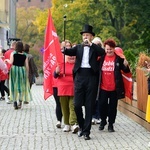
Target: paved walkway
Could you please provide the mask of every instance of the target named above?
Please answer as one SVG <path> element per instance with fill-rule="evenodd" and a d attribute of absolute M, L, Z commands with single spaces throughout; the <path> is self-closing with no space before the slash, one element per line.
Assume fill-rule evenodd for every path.
<path fill-rule="evenodd" d="M 144 128 L 127 117 L 123 114 L 119 112 L 116 119 L 115 128 L 116 132 L 112 133 L 108 133 L 107 128 L 103 131 L 98 131 L 98 125 L 93 125 L 91 132 L 91 140 L 85 141 L 82 137 L 78 138 L 76 134 L 72 134 L 71 132 L 67 133 L 62 132 L 62 129 L 57 129 L 55 126 L 56 121 L 55 112 L 55 102 L 52 97 L 45 101 L 43 99 L 43 90 L 42 86 L 33 85 L 32 90 L 34 100 L 29 104 L 24 106 L 23 110 L 14 110 L 12 104 L 7 104 L 3 101 L 0 101 L 0 150 L 150 150 L 150 133 Z"/>

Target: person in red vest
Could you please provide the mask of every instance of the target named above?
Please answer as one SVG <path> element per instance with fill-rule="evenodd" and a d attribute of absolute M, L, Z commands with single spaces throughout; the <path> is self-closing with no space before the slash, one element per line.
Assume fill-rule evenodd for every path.
<path fill-rule="evenodd" d="M 6 64 L 5 63 L 2 59 L 1 57 L 0 60 L 0 70 L 4 70 L 3 71 L 5 74 L 8 73 L 8 69 Z"/>
<path fill-rule="evenodd" d="M 16 42 L 15 40 L 13 43 L 12 41 L 11 48 L 10 49 L 6 51 L 4 55 L 5 59 L 10 59 L 10 57 L 11 53 L 15 50 Z M 11 65 L 11 64 L 8 64 L 8 68 L 10 71 Z"/>
<path fill-rule="evenodd" d="M 2 69 L 0 69 L 0 88 L 1 96 L 0 100 L 6 100 L 7 98 L 5 96 L 5 90 L 9 99 L 9 89 L 8 89 L 6 85 L 5 87 L 5 80 L 8 79 L 8 70 L 7 68 L 7 73 Z M 5 51 L 4 49 L 0 48 L 0 57 L 4 64 L 4 56 L 3 55 Z"/>
<path fill-rule="evenodd" d="M 16 44 L 16 41 L 13 41 L 11 44 L 10 50 L 9 48 L 4 54 L 4 58 L 6 59 L 10 59 L 10 56 L 12 52 L 14 52 Z M 7 62 L 8 71 L 8 75 L 9 77 L 9 72 L 11 68 L 12 65 L 8 63 Z M 6 79 L 6 84 L 8 88 L 9 86 L 9 79 L 10 78 Z M 6 104 L 11 104 L 11 101 L 9 100 L 9 96 L 6 102 L 8 103 Z"/>
<path fill-rule="evenodd" d="M 54 78 L 53 76 L 53 96 L 54 98 L 56 103 L 55 112 L 57 120 L 56 126 L 57 128 L 61 128 L 62 116 L 62 112 L 59 98 L 58 93 L 57 82 L 57 78 Z"/>
<path fill-rule="evenodd" d="M 58 95 L 57 81 L 58 79 L 53 76 L 53 96 L 55 100 L 56 103 L 55 112 L 57 120 L 56 126 L 57 128 L 61 128 L 62 120 L 62 112 L 61 108 L 60 99 Z M 64 41 L 60 44 L 65 43 L 65 41 Z M 69 46 L 71 44 L 70 42 Z"/>
<path fill-rule="evenodd" d="M 65 62 L 63 63 L 59 64 L 56 68 L 55 72 L 54 73 L 54 77 L 57 78 L 57 82 L 58 94 L 61 106 L 62 114 L 63 114 L 64 122 L 65 125 L 63 129 L 64 132 L 69 132 L 71 129 L 72 133 L 74 133 L 78 132 L 77 118 L 76 115 L 74 108 L 74 104 L 73 100 L 74 96 L 74 87 L 73 76 L 73 72 L 72 70 L 74 66 L 75 58 L 74 56 L 66 56 L 65 54 Z M 65 46 L 69 48 L 71 47 L 71 43 L 67 40 L 66 42 L 65 40 Z M 65 63 L 65 67 L 64 68 L 64 63 Z"/>

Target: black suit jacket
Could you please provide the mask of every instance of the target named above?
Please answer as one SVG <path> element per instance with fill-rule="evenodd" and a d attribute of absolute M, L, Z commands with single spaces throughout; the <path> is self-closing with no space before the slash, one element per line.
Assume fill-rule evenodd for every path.
<path fill-rule="evenodd" d="M 91 47 L 90 45 L 89 56 L 89 63 L 91 66 L 91 68 L 94 72 L 95 73 L 99 72 L 99 61 L 97 60 L 98 56 L 102 56 L 104 53 L 105 55 L 105 53 L 104 49 L 99 46 L 95 45 L 97 44 L 92 43 Z M 82 44 L 78 44 L 80 45 L 76 45 L 75 47 L 69 49 L 65 49 L 64 54 L 71 56 L 76 56 L 76 61 L 74 67 L 73 72 L 75 75 L 80 68 L 82 60 L 84 48 L 84 45 Z"/>

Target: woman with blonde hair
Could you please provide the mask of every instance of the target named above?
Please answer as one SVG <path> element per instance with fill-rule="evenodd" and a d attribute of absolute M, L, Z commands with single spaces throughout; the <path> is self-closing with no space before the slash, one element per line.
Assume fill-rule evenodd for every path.
<path fill-rule="evenodd" d="M 100 124 L 100 116 L 99 109 L 98 100 L 96 100 L 95 103 L 93 111 L 92 120 L 92 125 L 99 124 Z M 101 39 L 102 38 L 96 37 L 92 40 L 92 44 L 93 43 L 103 48 L 104 48 L 103 43 Z M 100 57 L 98 57 L 97 60 L 98 62 L 100 59 Z"/>
<path fill-rule="evenodd" d="M 101 47 L 103 48 L 104 46 L 102 41 L 101 38 L 97 37 L 95 37 L 92 41 L 92 43 L 96 44 Z"/>
<path fill-rule="evenodd" d="M 63 129 L 64 132 L 69 132 L 71 129 L 72 133 L 74 133 L 78 132 L 77 118 L 75 113 L 73 100 L 74 96 L 74 89 L 73 76 L 73 72 L 72 70 L 74 66 L 75 60 L 75 56 L 69 56 L 65 55 L 65 62 L 58 65 L 56 68 L 54 75 L 55 78 L 57 78 L 57 82 L 58 94 L 61 106 L 62 114 L 63 114 L 64 122 L 65 125 Z M 72 46 L 70 41 L 67 40 L 63 42 L 65 42 L 65 46 L 68 48 L 70 48 Z M 65 64 L 65 68 L 64 66 Z"/>

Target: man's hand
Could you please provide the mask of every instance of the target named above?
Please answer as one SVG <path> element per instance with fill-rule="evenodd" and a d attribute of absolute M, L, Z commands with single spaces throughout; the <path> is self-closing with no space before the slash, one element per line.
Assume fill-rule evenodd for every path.
<path fill-rule="evenodd" d="M 61 52 L 64 52 L 65 46 L 65 42 L 64 40 L 61 44 Z"/>
<path fill-rule="evenodd" d="M 90 39 L 84 39 L 83 43 L 85 44 L 83 45 L 91 46 L 93 44 L 88 40 Z"/>

